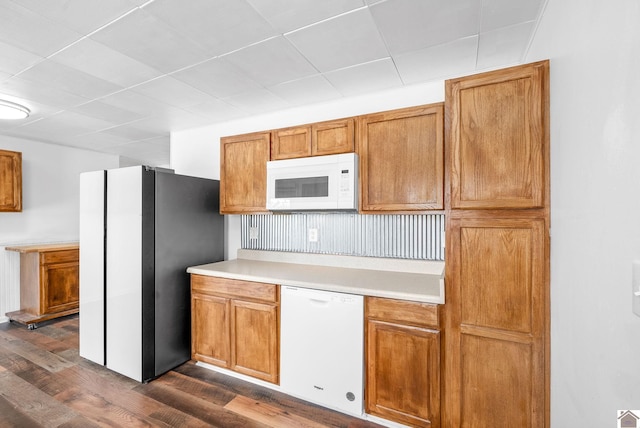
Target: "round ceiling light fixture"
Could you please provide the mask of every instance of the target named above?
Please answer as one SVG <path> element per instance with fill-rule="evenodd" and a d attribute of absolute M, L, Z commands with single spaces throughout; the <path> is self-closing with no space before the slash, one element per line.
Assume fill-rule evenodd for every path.
<path fill-rule="evenodd" d="M 10 120 L 23 119 L 29 117 L 30 111 L 28 108 L 16 103 L 0 99 L 0 119 L 6 119 Z"/>

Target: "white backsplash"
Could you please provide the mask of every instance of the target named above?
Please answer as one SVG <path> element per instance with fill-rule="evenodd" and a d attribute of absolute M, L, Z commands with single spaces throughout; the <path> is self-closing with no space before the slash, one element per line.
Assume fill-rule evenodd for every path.
<path fill-rule="evenodd" d="M 444 214 L 382 215 L 363 215 L 351 213 L 294 213 L 286 214 L 243 215 L 241 221 L 241 247 L 245 249 L 328 254 L 425 260 L 444 260 Z M 309 240 L 313 234 L 317 234 L 317 241 Z"/>

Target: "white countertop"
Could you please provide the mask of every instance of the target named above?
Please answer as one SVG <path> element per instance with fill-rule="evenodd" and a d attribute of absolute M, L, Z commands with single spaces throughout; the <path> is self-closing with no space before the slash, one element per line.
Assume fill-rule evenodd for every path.
<path fill-rule="evenodd" d="M 238 259 L 189 267 L 187 273 L 270 283 L 369 296 L 373 296 L 440 304 L 444 303 L 444 262 L 440 262 L 325 255 L 239 250 Z"/>

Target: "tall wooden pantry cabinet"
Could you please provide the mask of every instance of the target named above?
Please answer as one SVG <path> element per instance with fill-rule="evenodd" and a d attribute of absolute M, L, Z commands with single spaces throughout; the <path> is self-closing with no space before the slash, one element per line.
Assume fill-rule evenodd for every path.
<path fill-rule="evenodd" d="M 448 183 L 446 190 L 446 297 L 444 350 L 442 419 L 444 427 L 549 427 L 549 81 L 549 62 L 543 61 L 525 65 L 447 81 L 445 85 L 445 146 Z"/>

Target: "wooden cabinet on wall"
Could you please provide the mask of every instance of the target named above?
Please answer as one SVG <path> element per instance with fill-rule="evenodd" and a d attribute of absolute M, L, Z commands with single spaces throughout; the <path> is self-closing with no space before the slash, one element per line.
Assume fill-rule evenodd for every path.
<path fill-rule="evenodd" d="M 438 309 L 438 305 L 371 297 L 366 297 L 365 302 L 366 335 L 365 344 L 366 377 L 365 406 L 366 412 L 386 419 L 416 427 L 440 427 L 440 339 Z"/>
<path fill-rule="evenodd" d="M 191 275 L 192 304 L 192 358 L 273 383 L 279 383 L 279 286 L 272 284 L 242 281 L 199 275 Z"/>
<path fill-rule="evenodd" d="M 0 150 L 0 212 L 17 212 L 22 211 L 22 154 L 19 152 Z"/>
<path fill-rule="evenodd" d="M 444 179 L 443 105 L 442 103 L 361 116 L 358 120 L 358 151 L 360 158 L 359 174 L 360 178 L 360 211 L 372 213 L 379 212 L 395 212 L 437 210 L 443 209 Z"/>
<path fill-rule="evenodd" d="M 271 160 L 275 160 L 354 152 L 354 118 L 345 118 L 347 119 L 336 120 L 289 128 L 272 131 Z"/>
<path fill-rule="evenodd" d="M 220 178 L 220 212 L 224 214 L 242 214 L 262 212 L 266 212 L 266 163 L 270 157 L 270 132 L 265 132 L 220 138 L 221 153 Z"/>
<path fill-rule="evenodd" d="M 548 109 L 548 67 L 541 63 L 514 69 L 507 69 L 448 81 L 446 85 L 446 95 L 449 123 L 448 127 L 450 151 L 451 209 L 471 209 L 544 208 L 548 202 L 546 188 L 548 145 L 547 113 Z"/>
<path fill-rule="evenodd" d="M 447 427 L 513 426 L 524 427 L 549 427 L 549 210 L 548 65 L 547 61 L 446 81 L 447 166 L 450 179 L 450 203 L 447 207 L 446 246 L 446 281 L 447 293 L 444 314 L 445 321 L 442 423 Z"/>
<path fill-rule="evenodd" d="M 20 310 L 5 314 L 12 320 L 23 323 L 31 327 L 39 322 L 79 312 L 79 249 L 78 244 L 48 244 L 13 247 L 6 247 L 7 251 L 16 251 L 20 253 Z"/>

